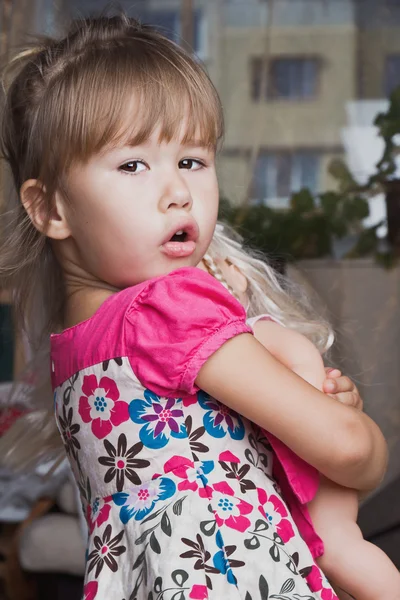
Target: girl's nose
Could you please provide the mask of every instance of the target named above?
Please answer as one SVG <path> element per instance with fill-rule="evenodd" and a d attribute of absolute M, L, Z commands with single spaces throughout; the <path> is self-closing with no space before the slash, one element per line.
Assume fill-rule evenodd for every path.
<path fill-rule="evenodd" d="M 162 193 L 160 200 L 160 211 L 165 212 L 171 209 L 179 209 L 190 210 L 193 202 L 189 187 L 182 177 L 177 177 L 172 181 L 168 181 Z"/>

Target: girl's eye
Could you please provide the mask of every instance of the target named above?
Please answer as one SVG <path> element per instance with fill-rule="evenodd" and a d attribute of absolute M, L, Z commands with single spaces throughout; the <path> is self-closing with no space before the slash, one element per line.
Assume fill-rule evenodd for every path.
<path fill-rule="evenodd" d="M 137 160 L 133 160 L 126 163 L 125 163 L 119 167 L 119 170 L 125 173 L 133 174 L 137 174 L 143 171 L 144 170 L 148 169 L 148 167 L 143 161 Z"/>
<path fill-rule="evenodd" d="M 200 160 L 192 159 L 191 159 L 187 158 L 189 159 L 184 159 L 179 162 L 179 169 L 195 170 L 193 171 L 198 170 L 204 167 L 205 165 Z"/>

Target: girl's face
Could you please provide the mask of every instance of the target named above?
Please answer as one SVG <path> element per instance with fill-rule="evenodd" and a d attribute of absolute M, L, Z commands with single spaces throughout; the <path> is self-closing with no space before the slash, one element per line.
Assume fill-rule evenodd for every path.
<path fill-rule="evenodd" d="M 91 158 L 86 164 L 73 167 L 68 173 L 67 186 L 68 199 L 62 200 L 69 233 L 68 238 L 58 242 L 58 253 L 67 278 L 69 269 L 79 273 L 80 279 L 97 280 L 118 288 L 123 288 L 172 271 L 180 267 L 197 265 L 207 250 L 212 238 L 218 211 L 218 187 L 215 168 L 215 151 L 196 142 L 185 145 L 178 141 L 160 142 L 157 128 L 147 141 L 136 147 L 127 146 L 109 149 Z"/>

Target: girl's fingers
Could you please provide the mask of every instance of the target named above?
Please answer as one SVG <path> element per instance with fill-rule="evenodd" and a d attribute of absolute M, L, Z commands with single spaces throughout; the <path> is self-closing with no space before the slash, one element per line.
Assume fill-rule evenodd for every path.
<path fill-rule="evenodd" d="M 346 405 L 354 407 L 360 410 L 363 410 L 363 402 L 360 396 L 357 388 L 353 382 L 349 377 L 341 375 L 335 376 L 332 374 L 336 371 L 341 372 L 337 370 L 332 370 L 323 384 L 323 391 L 329 395 L 334 399 L 341 402 Z"/>
<path fill-rule="evenodd" d="M 336 368 L 326 367 L 325 370 L 327 379 L 328 378 L 337 378 L 341 376 L 342 374 L 340 370 Z"/>
<path fill-rule="evenodd" d="M 356 388 L 354 392 L 345 392 L 334 394 L 329 394 L 332 398 L 348 406 L 354 407 L 359 410 L 363 410 L 363 402 Z"/>
<path fill-rule="evenodd" d="M 332 379 L 332 375 L 324 381 L 323 386 L 323 391 L 326 393 L 333 394 L 345 392 L 352 392 L 355 388 L 355 386 L 351 379 L 346 376 L 340 375 L 333 378 Z"/>

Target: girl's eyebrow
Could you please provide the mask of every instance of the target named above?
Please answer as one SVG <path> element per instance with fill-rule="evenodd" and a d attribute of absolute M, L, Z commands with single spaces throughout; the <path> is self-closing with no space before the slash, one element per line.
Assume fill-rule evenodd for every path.
<path fill-rule="evenodd" d="M 200 148 L 209 151 L 214 151 L 214 146 L 206 143 L 205 141 L 201 140 L 190 140 L 188 141 L 183 143 L 182 146 L 187 149 L 196 148 Z"/>

